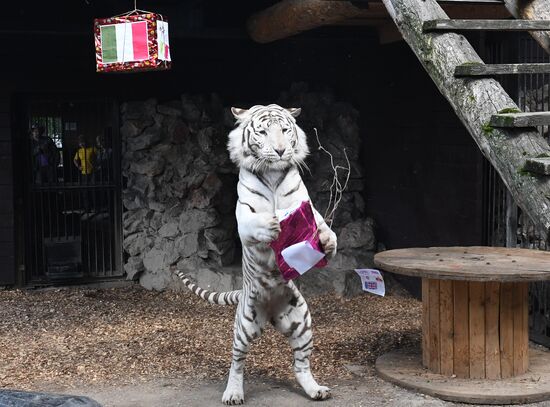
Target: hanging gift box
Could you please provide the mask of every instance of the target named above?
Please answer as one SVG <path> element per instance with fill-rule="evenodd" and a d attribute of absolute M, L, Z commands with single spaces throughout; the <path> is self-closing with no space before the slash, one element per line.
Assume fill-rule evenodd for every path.
<path fill-rule="evenodd" d="M 131 72 L 149 70 L 165 70 L 171 67 L 170 47 L 168 33 L 168 23 L 162 15 L 138 10 L 134 11 L 124 15 L 107 18 L 99 18 L 94 20 L 94 28 L 97 72 Z"/>

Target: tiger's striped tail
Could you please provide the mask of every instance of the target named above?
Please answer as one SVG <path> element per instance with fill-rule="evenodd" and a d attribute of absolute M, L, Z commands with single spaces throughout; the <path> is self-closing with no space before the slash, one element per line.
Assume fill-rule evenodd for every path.
<path fill-rule="evenodd" d="M 242 292 L 241 290 L 237 290 L 224 292 L 218 292 L 205 290 L 194 283 L 182 272 L 179 270 L 173 270 L 187 287 L 195 294 L 205 300 L 213 304 L 224 305 L 230 305 L 237 304 L 241 298 Z"/>

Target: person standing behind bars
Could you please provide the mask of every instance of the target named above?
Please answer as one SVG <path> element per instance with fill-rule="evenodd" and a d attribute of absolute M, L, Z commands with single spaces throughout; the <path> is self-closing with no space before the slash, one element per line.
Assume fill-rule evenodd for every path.
<path fill-rule="evenodd" d="M 96 158 L 94 162 L 95 166 L 94 170 L 96 183 L 109 182 L 110 180 L 110 170 L 112 154 L 112 148 L 106 146 L 105 139 L 104 135 L 98 135 L 96 138 Z"/>
<path fill-rule="evenodd" d="M 30 133 L 31 151 L 33 159 L 32 163 L 35 183 L 40 184 L 54 182 L 56 179 L 56 173 L 59 162 L 59 154 L 55 145 L 55 144 L 51 138 L 45 135 L 45 127 L 32 124 Z"/>
<path fill-rule="evenodd" d="M 84 135 L 79 135 L 78 140 L 78 145 L 79 147 L 74 157 L 73 162 L 79 171 L 80 183 L 82 185 L 87 185 L 92 183 L 93 174 L 97 151 L 96 147 L 88 147 Z M 90 205 L 89 192 L 87 188 L 84 188 L 82 192 L 82 201 L 85 212 L 94 212 Z"/>
<path fill-rule="evenodd" d="M 94 166 L 96 158 L 97 153 L 97 149 L 93 146 L 89 147 L 87 145 L 86 140 L 84 135 L 79 135 L 78 140 L 78 145 L 79 147 L 74 157 L 73 162 L 80 172 L 80 176 L 81 184 L 86 184 L 91 183 L 91 176 L 94 170 Z"/>

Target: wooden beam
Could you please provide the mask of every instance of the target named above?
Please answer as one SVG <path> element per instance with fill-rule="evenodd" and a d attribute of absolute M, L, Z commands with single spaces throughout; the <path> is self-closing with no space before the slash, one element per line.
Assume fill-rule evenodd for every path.
<path fill-rule="evenodd" d="M 455 70 L 455 77 L 468 76 L 485 76 L 498 75 L 521 74 L 550 74 L 550 63 L 535 63 L 529 64 L 524 64 L 466 64 L 457 66 Z"/>
<path fill-rule="evenodd" d="M 515 18 L 527 20 L 550 20 L 550 2 L 547 0 L 504 0 L 505 6 Z M 546 52 L 550 53 L 550 32 L 530 32 L 531 36 L 539 43 Z"/>
<path fill-rule="evenodd" d="M 527 159 L 525 165 L 524 169 L 529 172 L 537 174 L 546 176 L 550 175 L 550 157 L 543 157 L 539 158 L 531 158 Z"/>
<path fill-rule="evenodd" d="M 405 39 L 440 91 L 450 104 L 484 155 L 498 172 L 516 202 L 542 232 L 547 234 L 550 229 L 550 178 L 543 179 L 526 176 L 521 172 L 526 157 L 536 157 L 542 154 L 550 154 L 550 147 L 544 138 L 534 129 L 508 129 L 494 128 L 489 125 L 491 116 L 505 109 L 519 109 L 514 102 L 497 81 L 491 78 L 482 78 L 474 80 L 455 78 L 454 71 L 456 66 L 468 63 L 484 63 L 464 37 L 456 33 L 425 34 L 422 30 L 423 22 L 430 20 L 440 20 L 449 18 L 434 0 L 383 0 L 389 12 Z"/>
<path fill-rule="evenodd" d="M 384 8 L 371 6 L 367 8 L 359 7 L 350 1 L 332 0 L 284 0 L 250 17 L 247 23 L 248 32 L 253 40 L 260 43 L 266 43 L 285 38 L 318 27 L 338 24 L 349 19 L 374 18 Z"/>
<path fill-rule="evenodd" d="M 423 25 L 424 32 L 437 31 L 537 31 L 550 30 L 550 21 L 520 20 L 499 20 L 477 19 L 457 19 L 453 20 L 449 19 L 440 19 L 427 21 Z"/>
<path fill-rule="evenodd" d="M 247 23 L 248 30 L 252 39 L 261 43 L 266 43 L 289 37 L 314 28 L 331 25 L 348 26 L 359 25 L 377 27 L 382 43 L 392 42 L 401 39 L 386 25 L 392 21 L 387 11 L 381 0 L 370 0 L 367 7 L 362 7 L 359 2 L 336 0 L 283 0 L 276 4 L 251 16 Z M 446 2 L 443 6 L 452 18 L 506 18 L 511 16 L 504 5 L 496 1 L 482 3 L 462 2 Z"/>
<path fill-rule="evenodd" d="M 472 4 L 476 5 L 485 4 L 503 4 L 503 0 L 438 0 L 438 3 L 443 6 L 443 5 L 447 3 L 464 4 Z"/>
<path fill-rule="evenodd" d="M 490 126 L 502 128 L 522 128 L 540 126 L 546 126 L 550 125 L 550 112 L 528 112 L 524 113 L 508 113 L 491 115 Z"/>

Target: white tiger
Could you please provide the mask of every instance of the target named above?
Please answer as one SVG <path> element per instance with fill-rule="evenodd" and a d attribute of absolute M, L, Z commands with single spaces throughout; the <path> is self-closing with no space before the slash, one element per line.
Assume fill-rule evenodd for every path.
<path fill-rule="evenodd" d="M 305 134 L 297 125 L 295 119 L 300 113 L 300 108 L 286 109 L 273 104 L 267 106 L 257 105 L 248 110 L 231 108 L 238 125 L 229 135 L 228 148 L 232 161 L 239 167 L 238 198 L 236 210 L 238 230 L 242 244 L 243 290 L 221 293 L 206 291 L 192 283 L 182 272 L 177 273 L 188 288 L 204 299 L 217 304 L 238 304 L 234 326 L 233 355 L 227 386 L 221 401 L 229 405 L 244 403 L 243 380 L 244 363 L 251 342 L 262 334 L 266 322 L 270 322 L 279 331 L 288 337 L 294 353 L 294 369 L 298 382 L 312 399 L 325 399 L 330 397 L 330 389 L 317 383 L 311 374 L 309 358 L 313 347 L 311 314 L 303 297 L 292 281 L 285 282 L 277 268 L 274 252 L 268 244 L 278 237 L 280 226 L 275 214 L 276 209 L 285 209 L 310 199 L 298 170 L 309 152 Z M 320 214 L 314 209 L 321 243 L 328 258 L 333 258 L 337 249 L 336 235 L 327 225 Z"/>

